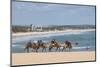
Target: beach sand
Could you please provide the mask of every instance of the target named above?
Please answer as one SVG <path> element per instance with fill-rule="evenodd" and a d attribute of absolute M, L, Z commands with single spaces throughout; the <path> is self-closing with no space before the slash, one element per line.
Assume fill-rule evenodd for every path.
<path fill-rule="evenodd" d="M 86 61 L 95 61 L 95 51 L 82 51 L 78 52 L 41 52 L 37 53 L 33 52 L 34 53 L 30 52 L 32 53 L 12 53 L 12 66 L 17 65 L 22 65 L 37 64 L 41 64 L 54 63 L 58 63 L 67 62 L 65 63 L 69 62 L 73 62 Z M 95 29 L 85 29 L 87 30 L 83 29 L 85 30 L 69 30 L 59 31 L 55 31 L 41 32 L 32 32 L 22 33 L 24 32 L 16 33 L 12 33 L 12 37 L 27 36 L 33 35 L 34 36 L 50 34 L 54 33 L 54 34 L 58 33 L 62 33 L 73 32 L 71 33 L 78 32 L 91 31 L 95 31 Z"/>
<path fill-rule="evenodd" d="M 12 66 L 17 65 L 22 65 L 37 64 L 41 64 L 54 63 L 67 62 L 65 63 L 69 62 L 73 62 L 84 61 L 95 61 L 95 52 L 93 51 L 84 51 L 80 52 L 48 52 L 34 53 L 36 52 L 30 53 L 12 53 Z"/>

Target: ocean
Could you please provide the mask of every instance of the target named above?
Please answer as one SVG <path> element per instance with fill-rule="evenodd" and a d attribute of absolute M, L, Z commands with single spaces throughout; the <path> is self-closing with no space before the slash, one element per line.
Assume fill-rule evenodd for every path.
<path fill-rule="evenodd" d="M 41 40 L 47 43 L 48 41 L 49 43 L 52 39 L 56 39 L 57 42 L 63 43 L 67 40 L 71 42 L 73 47 L 71 50 L 72 51 L 95 51 L 96 44 L 94 43 L 96 42 L 95 39 L 95 31 L 82 31 L 84 32 L 81 31 L 79 32 L 72 32 L 62 33 L 58 33 L 54 34 L 56 33 L 50 34 L 48 34 L 36 36 L 31 36 L 33 35 L 28 36 L 14 37 L 12 37 L 12 53 L 25 53 L 24 49 L 26 44 L 27 44 L 27 42 L 31 40 L 32 41 L 37 42 L 37 40 Z M 51 53 L 52 52 L 56 52 L 55 49 L 56 48 L 52 49 Z M 39 52 L 42 52 L 42 49 L 39 49 Z M 46 52 L 49 52 L 47 47 Z M 75 45 L 75 43 L 78 43 L 78 45 Z M 30 49 L 30 53 L 31 51 L 33 49 Z M 60 50 L 62 49 L 61 47 Z M 68 51 L 67 49 L 66 52 Z M 57 52 L 59 52 L 58 50 Z"/>

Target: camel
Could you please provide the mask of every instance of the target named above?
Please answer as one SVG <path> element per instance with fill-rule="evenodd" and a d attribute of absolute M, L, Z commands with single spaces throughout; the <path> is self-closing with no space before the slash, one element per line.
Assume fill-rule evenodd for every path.
<path fill-rule="evenodd" d="M 28 42 L 25 47 L 24 52 L 27 48 L 27 52 L 29 52 L 29 48 L 31 48 L 35 50 L 37 52 L 39 51 L 37 51 L 39 48 L 40 47 L 35 44 L 37 43 L 34 43 Z"/>
<path fill-rule="evenodd" d="M 45 43 L 41 42 L 42 43 L 38 42 L 36 43 L 32 42 L 34 43 L 28 42 L 25 47 L 24 52 L 27 48 L 27 52 L 29 52 L 29 48 L 31 48 L 35 50 L 35 52 L 38 52 L 38 49 L 41 48 L 42 48 L 42 53 L 45 49 L 46 52 L 47 45 L 46 47 Z M 32 51 L 33 51 L 33 50 L 32 49 Z"/>
<path fill-rule="evenodd" d="M 47 47 L 45 42 L 44 44 L 42 41 L 43 40 L 38 40 L 37 43 L 38 47 L 41 48 L 42 48 L 42 53 L 45 49 L 45 52 Z"/>
<path fill-rule="evenodd" d="M 68 49 L 69 52 L 71 48 L 72 50 L 72 46 L 71 42 L 67 41 L 65 41 L 65 45 L 63 47 L 62 51 L 66 50 L 67 47 Z"/>
<path fill-rule="evenodd" d="M 53 50 L 51 49 L 55 47 L 56 47 L 56 51 L 59 49 L 60 52 L 60 48 L 61 46 L 54 40 L 52 40 L 49 47 L 49 51 Z"/>

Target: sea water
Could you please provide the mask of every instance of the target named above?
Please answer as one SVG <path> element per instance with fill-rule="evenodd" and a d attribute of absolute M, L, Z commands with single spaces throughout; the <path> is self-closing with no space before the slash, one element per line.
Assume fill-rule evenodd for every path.
<path fill-rule="evenodd" d="M 48 34 L 36 36 L 31 35 L 29 36 L 24 36 L 16 37 L 12 37 L 12 53 L 24 53 L 25 51 L 24 50 L 25 46 L 27 43 L 28 42 L 31 40 L 32 41 L 37 42 L 37 40 L 41 40 L 47 43 L 48 41 L 49 43 L 52 39 L 56 39 L 57 42 L 62 43 L 63 43 L 67 40 L 71 42 L 73 47 L 71 50 L 72 51 L 95 51 L 95 45 L 96 47 L 95 40 L 95 31 L 86 31 L 82 32 L 72 32 L 62 33 L 58 33 L 54 34 L 56 33 L 50 34 Z M 55 49 L 55 47 L 52 51 L 52 52 L 56 52 Z M 47 47 L 46 53 L 47 52 L 49 52 Z M 42 52 L 41 48 L 39 51 L 40 52 Z M 78 43 L 78 45 L 74 44 L 77 43 Z M 62 49 L 61 47 L 60 50 Z M 67 50 L 66 51 L 67 53 Z"/>

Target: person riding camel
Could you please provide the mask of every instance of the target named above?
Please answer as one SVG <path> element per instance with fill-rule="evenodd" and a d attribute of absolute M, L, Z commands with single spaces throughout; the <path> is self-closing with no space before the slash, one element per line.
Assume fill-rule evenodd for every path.
<path fill-rule="evenodd" d="M 66 39 L 65 44 L 67 44 L 69 46 L 71 43 L 67 40 Z"/>
<path fill-rule="evenodd" d="M 56 42 L 56 41 L 54 38 L 51 42 L 53 46 Z"/>
<path fill-rule="evenodd" d="M 38 40 L 37 42 L 39 46 L 43 46 L 43 44 L 42 40 Z"/>

